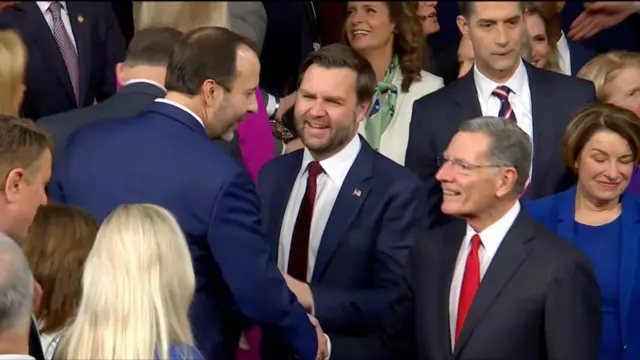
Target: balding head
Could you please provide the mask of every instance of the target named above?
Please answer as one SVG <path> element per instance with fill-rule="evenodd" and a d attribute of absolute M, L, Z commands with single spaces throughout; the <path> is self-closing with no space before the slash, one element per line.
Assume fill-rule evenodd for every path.
<path fill-rule="evenodd" d="M 29 329 L 30 321 L 33 307 L 34 287 L 34 281 L 33 276 L 22 250 L 16 242 L 4 234 L 0 234 L 0 333 L 17 330 Z"/>

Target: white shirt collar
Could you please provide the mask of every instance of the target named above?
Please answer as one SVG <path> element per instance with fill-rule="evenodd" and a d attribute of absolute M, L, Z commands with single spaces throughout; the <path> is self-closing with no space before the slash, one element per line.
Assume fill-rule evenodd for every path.
<path fill-rule="evenodd" d="M 362 146 L 360 138 L 357 133 L 352 140 L 340 151 L 327 159 L 320 161 L 320 163 L 326 175 L 336 184 L 341 185 L 346 177 Z M 307 148 L 304 148 L 303 160 L 302 161 L 301 173 L 305 172 L 309 163 L 315 160 Z"/>
<path fill-rule="evenodd" d="M 173 101 L 165 99 L 166 98 L 159 98 L 154 100 L 155 102 L 159 102 L 171 105 L 176 107 L 186 112 L 195 118 L 203 127 L 204 129 L 204 124 L 201 118 L 192 111 L 186 107 Z"/>
<path fill-rule="evenodd" d="M 570 52 L 567 39 L 564 34 L 564 32 L 561 32 L 561 36 L 556 45 L 556 51 L 558 55 L 559 64 L 562 71 L 565 75 L 571 75 Z"/>
<path fill-rule="evenodd" d="M 520 202 L 517 200 L 513 207 L 500 219 L 479 233 L 482 245 L 490 254 L 495 254 L 497 251 L 504 238 L 512 226 L 520 212 L 521 208 Z M 465 242 L 469 242 L 472 236 L 477 233 L 467 223 Z"/>
<path fill-rule="evenodd" d="M 42 13 L 46 13 L 49 9 L 50 5 L 54 2 L 52 1 L 36 1 L 36 3 L 40 9 Z M 68 13 L 67 9 L 66 2 L 64 1 L 59 1 L 62 10 Z"/>
<path fill-rule="evenodd" d="M 35 358 L 29 355 L 23 354 L 0 354 L 0 359 L 15 360 L 35 360 Z"/>
<path fill-rule="evenodd" d="M 473 73 L 475 84 L 482 99 L 488 99 L 492 96 L 492 92 L 500 85 L 504 85 L 510 88 L 513 93 L 518 94 L 522 94 L 523 90 L 523 87 L 527 85 L 527 74 L 525 66 L 521 58 L 520 63 L 513 76 L 508 81 L 503 84 L 496 83 L 485 76 L 478 70 L 475 64 L 473 68 Z"/>
<path fill-rule="evenodd" d="M 148 79 L 144 79 L 140 78 L 141 79 L 132 79 L 126 82 L 126 83 L 122 85 L 125 86 L 136 83 L 145 83 L 153 85 L 163 90 L 163 91 L 167 91 L 166 90 L 163 85 L 160 84 L 154 81 Z"/>

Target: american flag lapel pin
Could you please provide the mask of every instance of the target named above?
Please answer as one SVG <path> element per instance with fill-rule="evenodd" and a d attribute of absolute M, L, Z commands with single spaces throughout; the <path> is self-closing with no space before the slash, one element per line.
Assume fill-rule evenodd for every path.
<path fill-rule="evenodd" d="M 360 197 L 362 193 L 360 189 L 356 188 L 353 192 L 353 195 L 357 197 Z"/>
<path fill-rule="evenodd" d="M 78 15 L 77 19 L 79 23 L 83 23 L 84 21 L 84 17 L 82 15 Z"/>

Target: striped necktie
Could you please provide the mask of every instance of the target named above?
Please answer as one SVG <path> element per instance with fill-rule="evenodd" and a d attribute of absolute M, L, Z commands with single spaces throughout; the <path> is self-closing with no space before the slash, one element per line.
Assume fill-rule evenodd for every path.
<path fill-rule="evenodd" d="M 517 120 L 514 112 L 508 99 L 509 95 L 512 91 L 509 87 L 503 85 L 497 87 L 492 93 L 492 95 L 497 97 L 500 100 L 501 104 L 498 116 L 502 118 L 508 119 L 517 124 Z"/>

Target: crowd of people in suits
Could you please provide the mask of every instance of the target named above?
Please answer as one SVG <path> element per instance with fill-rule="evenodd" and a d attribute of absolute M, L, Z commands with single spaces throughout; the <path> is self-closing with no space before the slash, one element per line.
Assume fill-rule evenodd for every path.
<path fill-rule="evenodd" d="M 171 359 L 242 360 L 537 359 L 632 360 L 640 358 L 640 173 L 640 53 L 628 51 L 598 52 L 581 41 L 640 14 L 640 5 L 632 2 L 590 2 L 567 30 L 563 25 L 564 2 L 458 2 L 455 25 L 460 36 L 441 51 L 424 41 L 444 29 L 437 2 L 344 2 L 338 42 L 328 45 L 320 31 L 311 31 L 296 72 L 280 69 L 281 83 L 264 76 L 269 35 L 269 5 L 258 2 L 133 2 L 134 34 L 125 40 L 111 3 L 55 2 L 0 2 L 0 169 L 4 177 L 0 200 L 0 359 Z M 326 20 L 317 16 L 319 2 L 307 2 L 308 17 L 317 27 Z"/>

